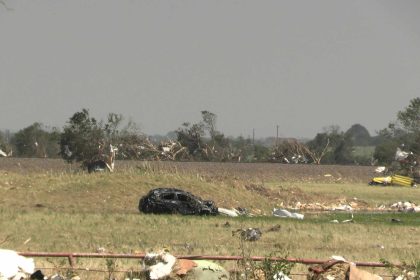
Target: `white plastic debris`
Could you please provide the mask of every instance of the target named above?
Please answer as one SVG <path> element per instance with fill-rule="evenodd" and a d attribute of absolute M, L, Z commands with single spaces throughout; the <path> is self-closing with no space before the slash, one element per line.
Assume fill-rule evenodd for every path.
<path fill-rule="evenodd" d="M 145 268 L 149 271 L 149 275 L 150 279 L 154 280 L 162 278 L 168 276 L 172 271 L 172 269 L 177 259 L 172 255 L 165 251 L 158 253 L 147 253 L 144 259 L 144 264 Z"/>
<path fill-rule="evenodd" d="M 380 166 L 376 168 L 375 171 L 377 173 L 383 173 L 386 169 L 386 167 L 384 166 Z"/>
<path fill-rule="evenodd" d="M 281 271 L 279 272 L 277 272 L 273 277 L 274 280 L 291 280 L 291 278 L 290 278 L 285 274 Z"/>
<path fill-rule="evenodd" d="M 300 219 L 300 220 L 304 219 L 304 215 L 302 214 L 289 212 L 289 211 L 284 209 L 280 209 L 274 208 L 273 211 L 273 215 L 277 217 L 286 218 L 291 218 Z"/>
<path fill-rule="evenodd" d="M 419 213 L 420 211 L 420 207 L 415 204 L 416 203 L 408 202 L 409 201 L 404 202 L 400 201 L 391 205 L 392 210 L 393 209 L 396 209 L 401 212 L 414 212 Z"/>
<path fill-rule="evenodd" d="M 0 149 L 0 156 L 7 157 L 8 156 L 5 152 Z"/>
<path fill-rule="evenodd" d="M 331 259 L 338 261 L 348 262 L 347 261 L 343 256 L 342 256 L 335 255 L 331 256 Z"/>
<path fill-rule="evenodd" d="M 337 211 L 353 211 L 353 208 L 349 205 L 339 204 L 341 205 L 337 205 L 339 206 L 333 208 L 332 210 Z"/>
<path fill-rule="evenodd" d="M 405 159 L 409 156 L 410 153 L 403 151 L 398 147 L 396 151 L 395 158 L 395 160 L 400 161 L 404 160 Z"/>
<path fill-rule="evenodd" d="M 17 276 L 19 277 L 25 274 L 30 274 L 34 273 L 35 267 L 34 260 L 31 258 L 27 258 L 19 255 L 14 251 L 12 250 L 0 249 L 0 279 L 8 279 Z M 19 279 L 21 278 L 16 278 Z"/>
<path fill-rule="evenodd" d="M 218 208 L 218 212 L 221 214 L 222 214 L 232 217 L 237 217 L 238 215 L 237 211 L 234 209 Z"/>
<path fill-rule="evenodd" d="M 347 219 L 340 222 L 340 221 L 336 219 L 334 220 L 329 221 L 332 223 L 353 223 L 354 221 L 354 217 L 352 212 L 351 214 L 351 219 Z"/>

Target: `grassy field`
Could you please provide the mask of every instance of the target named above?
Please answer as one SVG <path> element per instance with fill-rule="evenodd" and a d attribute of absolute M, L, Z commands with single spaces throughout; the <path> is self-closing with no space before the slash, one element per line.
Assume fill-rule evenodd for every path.
<path fill-rule="evenodd" d="M 237 236 L 232 236 L 233 231 L 250 227 L 260 228 L 263 233 L 259 241 L 246 243 L 246 253 L 252 255 L 267 256 L 276 253 L 298 258 L 313 258 L 326 259 L 332 255 L 342 255 L 350 260 L 365 261 L 378 261 L 383 258 L 394 262 L 420 258 L 420 214 L 391 212 L 381 213 L 371 211 L 381 205 L 388 206 L 398 201 L 410 201 L 420 204 L 420 189 L 399 187 L 370 187 L 364 182 L 370 171 L 363 167 L 324 167 L 300 166 L 303 176 L 298 175 L 299 166 L 230 164 L 199 164 L 187 163 L 183 165 L 138 163 L 131 163 L 114 173 L 88 174 L 64 165 L 60 168 L 42 167 L 43 161 L 24 162 L 19 165 L 15 162 L 0 162 L 0 246 L 20 251 L 75 252 L 95 252 L 102 247 L 108 252 L 121 253 L 144 252 L 165 247 L 174 254 L 239 255 L 243 250 Z M 151 189 L 160 186 L 176 186 L 206 199 L 214 200 L 217 206 L 226 208 L 239 207 L 247 208 L 255 217 L 232 218 L 223 216 L 203 217 L 172 215 L 147 215 L 139 213 L 137 208 L 139 199 Z M 271 215 L 273 207 L 292 205 L 298 202 L 303 203 L 334 205 L 344 202 L 356 202 L 362 208 L 354 214 L 354 223 L 331 223 L 332 220 L 350 219 L 350 213 L 306 211 L 304 220 L 297 220 L 277 218 Z M 93 268 L 111 266 L 104 260 L 79 260 L 79 266 Z M 118 260 L 118 269 L 138 267 L 137 262 Z M 54 260 L 38 260 L 44 266 L 59 266 L 64 264 Z M 234 264 L 227 262 L 223 264 L 231 268 Z M 392 219 L 401 221 L 396 223 Z"/>

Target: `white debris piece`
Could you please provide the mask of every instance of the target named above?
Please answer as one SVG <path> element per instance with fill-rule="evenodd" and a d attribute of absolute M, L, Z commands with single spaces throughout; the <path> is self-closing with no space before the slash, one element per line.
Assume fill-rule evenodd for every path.
<path fill-rule="evenodd" d="M 333 207 L 332 210 L 335 211 L 353 211 L 353 208 L 349 205 L 345 205 L 341 204 L 336 207 Z"/>
<path fill-rule="evenodd" d="M 8 156 L 5 152 L 0 149 L 0 156 L 7 157 Z"/>
<path fill-rule="evenodd" d="M 343 256 L 342 256 L 335 255 L 331 256 L 331 259 L 338 261 L 348 262 L 347 261 Z"/>
<path fill-rule="evenodd" d="M 408 202 L 409 201 L 404 202 L 400 201 L 391 205 L 392 210 L 393 209 L 396 209 L 401 212 L 414 212 L 419 213 L 420 211 L 420 207 L 415 204 L 416 203 Z"/>
<path fill-rule="evenodd" d="M 285 274 L 281 271 L 277 273 L 273 276 L 273 279 L 276 280 L 291 280 L 291 278 L 290 278 Z"/>
<path fill-rule="evenodd" d="M 277 217 L 288 218 L 303 219 L 304 219 L 304 215 L 302 214 L 289 212 L 289 211 L 284 209 L 280 209 L 274 208 L 273 211 L 273 215 Z"/>
<path fill-rule="evenodd" d="M 150 271 L 149 272 L 150 279 L 154 280 L 162 278 L 168 276 L 172 271 L 174 265 L 177 259 L 172 255 L 165 251 L 158 253 L 148 253 L 145 257 L 143 262 L 146 270 Z"/>
<path fill-rule="evenodd" d="M 354 217 L 352 212 L 351 214 L 351 219 L 347 219 L 340 222 L 340 221 L 336 219 L 334 220 L 329 221 L 332 223 L 353 223 L 354 221 Z"/>
<path fill-rule="evenodd" d="M 35 267 L 34 260 L 31 258 L 27 258 L 19 255 L 14 251 L 12 250 L 0 249 L 0 279 L 9 279 L 13 278 L 17 276 L 20 277 L 26 274 L 30 274 L 34 273 Z M 15 279 L 20 279 L 19 277 Z"/>
<path fill-rule="evenodd" d="M 386 167 L 384 166 L 380 166 L 376 168 L 375 171 L 377 173 L 383 173 L 386 169 Z"/>
<path fill-rule="evenodd" d="M 232 210 L 224 208 L 218 208 L 218 212 L 221 214 L 222 214 L 232 217 L 237 217 L 239 215 L 237 211 L 238 210 L 232 209 Z"/>
<path fill-rule="evenodd" d="M 410 153 L 403 151 L 398 147 L 396 151 L 395 158 L 396 161 L 400 161 L 404 160 L 408 157 Z"/>

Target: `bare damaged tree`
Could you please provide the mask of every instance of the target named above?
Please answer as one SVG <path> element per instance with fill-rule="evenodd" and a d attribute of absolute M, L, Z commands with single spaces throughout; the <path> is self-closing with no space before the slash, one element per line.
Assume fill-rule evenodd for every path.
<path fill-rule="evenodd" d="M 321 151 L 321 152 L 318 153 L 315 151 L 310 150 L 307 146 L 306 148 L 308 153 L 312 159 L 314 163 L 319 164 L 320 164 L 322 159 L 326 153 L 328 149 L 330 142 L 329 138 L 327 138 L 327 141 L 325 145 Z"/>
<path fill-rule="evenodd" d="M 288 139 L 277 143 L 274 147 L 271 154 L 271 160 L 278 161 L 285 163 L 308 163 L 307 157 L 310 156 L 309 150 L 304 143 L 297 141 L 297 139 Z"/>

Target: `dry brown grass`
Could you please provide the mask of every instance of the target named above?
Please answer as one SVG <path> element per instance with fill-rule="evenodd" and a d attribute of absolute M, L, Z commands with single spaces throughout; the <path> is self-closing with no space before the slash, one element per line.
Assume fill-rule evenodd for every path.
<path fill-rule="evenodd" d="M 351 200 L 356 197 L 368 206 L 392 203 L 399 200 L 418 200 L 420 189 L 369 187 L 357 177 L 363 168 L 355 167 L 332 177 L 324 177 L 317 168 L 302 166 L 303 179 L 294 174 L 298 166 L 291 167 L 291 174 L 276 175 L 277 169 L 275 165 L 229 165 L 183 163 L 179 164 L 134 162 L 125 171 L 91 175 L 73 170 L 57 169 L 37 169 L 40 165 L 26 169 L 3 168 L 5 164 L 0 162 L 0 227 L 0 241 L 8 237 L 1 246 L 20 251 L 65 251 L 96 252 L 98 247 L 103 247 L 109 252 L 121 253 L 140 252 L 166 247 L 176 254 L 236 255 L 241 253 L 238 238 L 232 236 L 232 231 L 240 228 L 257 227 L 263 230 L 262 240 L 246 244 L 250 254 L 266 256 L 277 251 L 288 251 L 291 257 L 314 258 L 325 259 L 332 255 L 343 255 L 351 260 L 368 261 L 377 261 L 381 258 L 396 261 L 408 258 L 420 250 L 420 227 L 414 223 L 391 224 L 388 216 L 384 216 L 383 221 L 372 224 L 364 222 L 362 216 L 353 224 L 332 224 L 320 214 L 307 214 L 304 221 L 281 219 L 270 216 L 272 208 L 284 204 L 318 202 L 335 203 L 344 199 Z M 145 215 L 138 212 L 137 207 L 139 198 L 151 189 L 159 186 L 176 186 L 207 199 L 212 199 L 220 207 L 246 207 L 253 213 L 267 215 L 263 217 L 242 218 L 216 217 L 196 217 L 173 215 Z M 98 266 L 106 268 L 105 260 L 80 260 L 79 266 L 92 268 Z M 118 260 L 119 268 L 139 267 L 137 262 Z M 311 181 L 306 176 L 310 168 L 314 172 Z M 280 231 L 267 231 L 275 225 L 280 225 Z M 40 264 L 51 266 L 51 262 L 44 261 Z M 266 166 L 273 168 L 264 173 Z"/>

